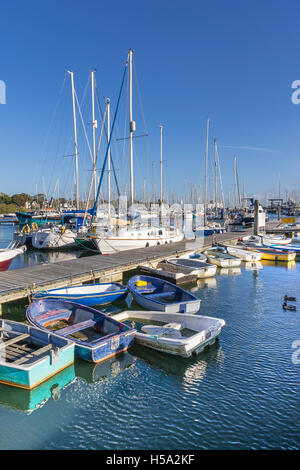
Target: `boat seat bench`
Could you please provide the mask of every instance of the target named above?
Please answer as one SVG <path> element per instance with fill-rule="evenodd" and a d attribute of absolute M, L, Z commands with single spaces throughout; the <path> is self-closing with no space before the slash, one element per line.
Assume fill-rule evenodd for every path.
<path fill-rule="evenodd" d="M 158 298 L 165 297 L 173 297 L 175 294 L 175 292 L 159 292 L 161 293 L 151 294 L 146 297 L 152 299 Z"/>
<path fill-rule="evenodd" d="M 19 342 L 26 339 L 30 337 L 30 334 L 24 333 L 26 334 L 22 334 L 8 340 L 0 344 L 0 349 L 6 348 L 7 346 L 12 344 L 15 343 Z"/>
<path fill-rule="evenodd" d="M 96 321 L 91 319 L 78 323 L 74 324 L 56 331 L 54 332 L 56 333 L 63 336 L 68 336 L 66 335 L 72 334 L 76 332 L 84 329 L 90 327 L 95 326 L 96 322 Z"/>
<path fill-rule="evenodd" d="M 34 360 L 38 360 L 40 359 L 39 356 L 40 356 L 44 353 L 52 349 L 52 345 L 51 343 L 42 347 L 37 350 L 33 351 L 29 354 L 27 354 L 24 356 L 14 361 L 13 360 L 14 364 L 21 364 L 31 359 L 31 358 L 36 356 L 36 359 Z"/>

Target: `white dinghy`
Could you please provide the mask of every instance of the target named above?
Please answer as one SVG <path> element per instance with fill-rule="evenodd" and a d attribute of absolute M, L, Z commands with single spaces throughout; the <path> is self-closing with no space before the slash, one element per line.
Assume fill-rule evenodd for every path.
<path fill-rule="evenodd" d="M 223 319 L 199 315 L 179 314 L 170 314 L 151 311 L 126 311 L 110 316 L 118 321 L 130 325 L 135 325 L 136 332 L 135 339 L 139 344 L 162 352 L 187 358 L 194 354 L 199 354 L 205 347 L 214 343 L 221 332 L 221 330 L 225 323 Z"/>
<path fill-rule="evenodd" d="M 175 266 L 182 269 L 190 274 L 196 274 L 198 278 L 205 278 L 214 276 L 216 273 L 216 266 L 209 263 L 192 258 L 184 258 L 181 257 L 177 258 L 170 258 L 166 260 L 167 263 Z"/>
<path fill-rule="evenodd" d="M 207 256 L 208 262 L 216 265 L 220 267 L 227 268 L 236 267 L 241 265 L 241 259 L 238 258 L 226 252 L 226 249 L 221 247 L 213 247 L 206 250 L 205 253 Z"/>
<path fill-rule="evenodd" d="M 225 245 L 225 247 L 228 253 L 246 262 L 256 262 L 260 261 L 262 256 L 260 253 L 250 252 L 246 249 L 244 249 L 231 245 Z"/>

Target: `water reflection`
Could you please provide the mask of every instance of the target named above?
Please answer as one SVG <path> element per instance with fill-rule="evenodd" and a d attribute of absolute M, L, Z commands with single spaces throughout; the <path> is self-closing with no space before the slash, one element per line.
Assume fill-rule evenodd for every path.
<path fill-rule="evenodd" d="M 40 408 L 50 399 L 57 401 L 61 398 L 61 391 L 75 380 L 75 369 L 73 364 L 61 372 L 32 390 L 27 390 L 2 384 L 0 384 L 0 405 L 6 407 L 27 412 L 30 413 L 39 408 Z"/>
<path fill-rule="evenodd" d="M 279 261 L 281 262 L 276 262 L 272 260 L 262 260 L 261 262 L 263 266 L 276 266 L 290 270 L 296 269 L 296 263 L 295 261 L 285 262 Z"/>
<path fill-rule="evenodd" d="M 212 278 L 199 279 L 195 282 L 197 282 L 197 285 L 189 289 L 190 292 L 196 292 L 200 289 L 198 288 L 216 288 L 217 286 L 217 282 L 215 278 L 214 277 L 210 277 Z"/>
<path fill-rule="evenodd" d="M 163 353 L 136 344 L 131 348 L 131 352 L 138 358 L 155 368 L 179 378 L 184 382 L 189 380 L 189 378 L 193 377 L 200 381 L 204 378 L 207 367 L 211 364 L 221 363 L 223 360 L 223 353 L 218 340 L 211 346 L 206 347 L 202 353 L 198 356 L 193 356 L 190 358 L 184 358 Z"/>
<path fill-rule="evenodd" d="M 82 378 L 88 383 L 93 383 L 108 379 L 109 378 L 113 378 L 122 372 L 134 365 L 136 357 L 131 354 L 127 352 L 119 355 L 111 359 L 99 364 L 88 363 L 84 361 L 78 359 L 75 363 L 75 370 L 76 376 Z"/>
<path fill-rule="evenodd" d="M 232 275 L 237 275 L 241 274 L 241 269 L 240 267 L 222 268 L 218 267 L 217 272 L 219 274 L 223 276 Z"/>
<path fill-rule="evenodd" d="M 261 262 L 260 261 L 258 262 L 245 262 L 243 263 L 243 267 L 247 270 L 258 270 L 263 268 L 263 266 Z"/>

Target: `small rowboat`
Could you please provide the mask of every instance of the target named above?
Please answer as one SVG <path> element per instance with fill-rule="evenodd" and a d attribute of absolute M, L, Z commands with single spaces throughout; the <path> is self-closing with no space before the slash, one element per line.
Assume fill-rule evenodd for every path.
<path fill-rule="evenodd" d="M 122 300 L 127 296 L 128 290 L 125 286 L 117 282 L 109 283 L 90 284 L 79 286 L 67 287 L 43 291 L 33 294 L 33 299 L 38 299 L 42 298 L 47 299 L 57 299 L 75 302 L 88 306 L 106 304 L 111 303 L 117 300 Z"/>
<path fill-rule="evenodd" d="M 179 256 L 180 259 L 189 259 L 196 260 L 200 261 L 205 262 L 207 261 L 207 257 L 204 253 L 190 252 L 183 255 Z"/>
<path fill-rule="evenodd" d="M 214 276 L 216 273 L 216 266 L 209 263 L 204 262 L 197 259 L 188 258 L 190 259 L 178 257 L 180 258 L 170 258 L 166 260 L 167 263 L 184 269 L 184 272 L 188 272 L 191 274 L 197 274 L 198 278 L 205 278 Z"/>
<path fill-rule="evenodd" d="M 206 250 L 205 253 L 207 256 L 208 262 L 216 265 L 223 268 L 236 267 L 241 265 L 241 260 L 234 256 L 226 252 L 226 249 L 222 247 L 213 247 L 211 248 Z"/>
<path fill-rule="evenodd" d="M 26 314 L 29 322 L 43 330 L 54 332 L 57 336 L 71 340 L 75 343 L 75 353 L 84 360 L 97 363 L 105 360 L 128 349 L 134 338 L 135 330 L 124 325 L 114 320 L 98 310 L 86 306 L 71 302 L 51 299 L 42 299 L 34 302 L 28 307 Z"/>
<path fill-rule="evenodd" d="M 234 256 L 242 260 L 242 261 L 251 262 L 257 262 L 261 260 L 261 254 L 252 252 L 250 254 L 247 249 L 243 249 L 238 247 L 229 245 L 225 245 L 226 249 L 229 254 Z"/>
<path fill-rule="evenodd" d="M 10 265 L 13 260 L 17 255 L 22 254 L 26 251 L 26 247 L 24 246 L 17 248 L 15 246 L 14 242 L 11 242 L 6 248 L 2 249 L 0 249 L 0 271 L 4 271 L 8 269 Z"/>
<path fill-rule="evenodd" d="M 199 354 L 205 347 L 214 343 L 221 332 L 222 327 L 225 325 L 225 320 L 206 316 L 182 314 L 172 314 L 156 312 L 134 311 L 126 311 L 114 315 L 114 319 L 134 325 L 137 330 L 135 339 L 140 345 L 166 353 L 187 358 L 194 354 Z"/>
<path fill-rule="evenodd" d="M 262 243 L 266 246 L 269 246 L 275 244 L 284 245 L 288 245 L 291 243 L 292 239 L 293 238 L 288 238 L 283 235 L 279 235 L 271 234 L 269 235 L 263 235 L 262 239 Z"/>
<path fill-rule="evenodd" d="M 276 250 L 272 248 L 268 247 L 254 246 L 248 246 L 247 249 L 251 251 L 255 251 L 261 253 L 262 257 L 262 260 L 269 260 L 277 262 L 278 261 L 286 262 L 293 261 L 295 258 L 296 254 L 297 253 L 288 251 L 288 252 L 281 250 Z"/>
<path fill-rule="evenodd" d="M 74 363 L 74 343 L 66 338 L 62 338 L 50 333 L 41 330 L 35 327 L 12 321 L 6 320 L 0 320 L 0 383 L 25 389 L 32 389 L 52 376 L 70 365 Z"/>
<path fill-rule="evenodd" d="M 300 256 L 300 246 L 294 245 L 289 245 L 285 246 L 277 244 L 273 244 L 275 245 L 270 245 L 269 248 L 279 250 L 286 252 L 295 252 L 297 258 L 298 257 Z"/>
<path fill-rule="evenodd" d="M 286 238 L 285 236 L 281 235 L 250 235 L 243 237 L 242 240 L 245 244 L 252 244 L 269 246 L 274 244 L 287 245 L 291 243 L 292 239 L 290 238 Z"/>
<path fill-rule="evenodd" d="M 194 313 L 198 311 L 200 307 L 201 300 L 192 294 L 169 282 L 158 278 L 148 276 L 138 275 L 131 278 L 128 282 L 128 287 L 135 301 L 143 307 L 149 310 L 154 310 L 169 313 Z"/>

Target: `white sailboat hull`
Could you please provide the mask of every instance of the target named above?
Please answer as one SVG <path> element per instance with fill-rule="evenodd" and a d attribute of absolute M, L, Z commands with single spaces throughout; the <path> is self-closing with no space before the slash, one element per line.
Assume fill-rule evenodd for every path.
<path fill-rule="evenodd" d="M 41 230 L 33 234 L 32 239 L 32 244 L 33 248 L 38 249 L 47 249 L 52 250 L 72 248 L 75 247 L 75 239 L 77 235 L 76 233 L 72 231 L 67 229 L 63 234 L 59 231 L 45 230 Z"/>
<path fill-rule="evenodd" d="M 166 244 L 169 243 L 173 243 L 181 241 L 183 238 L 183 234 L 181 233 L 169 236 L 155 237 L 154 238 L 144 236 L 142 232 L 140 237 L 136 236 L 130 238 L 130 230 L 125 236 L 113 237 L 92 237 L 97 245 L 99 250 L 103 254 L 112 254 L 120 251 L 124 251 Z"/>

